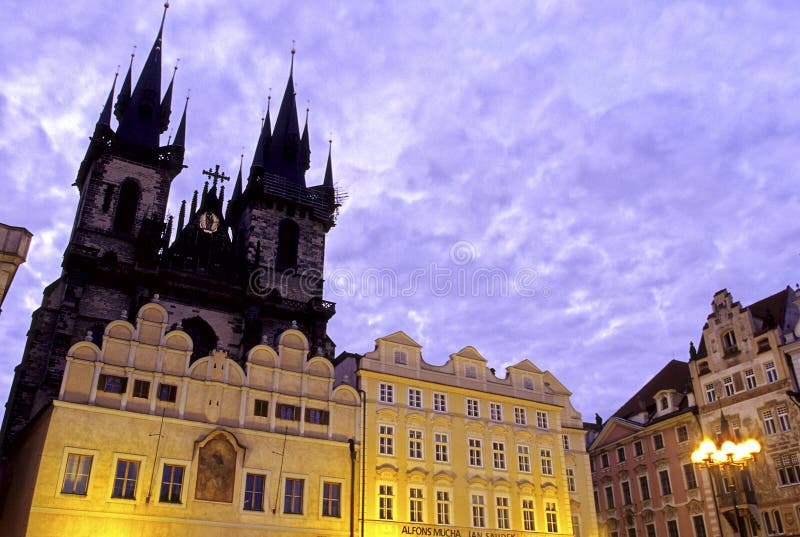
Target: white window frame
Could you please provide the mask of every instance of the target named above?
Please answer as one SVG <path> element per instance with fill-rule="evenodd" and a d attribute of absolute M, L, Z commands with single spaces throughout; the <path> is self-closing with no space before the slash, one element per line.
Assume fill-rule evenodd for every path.
<path fill-rule="evenodd" d="M 435 412 L 446 413 L 447 411 L 447 393 L 435 392 L 433 394 L 433 409 Z"/>
<path fill-rule="evenodd" d="M 414 428 L 408 428 L 408 458 L 416 460 L 424 460 L 424 432 L 422 429 Z"/>
<path fill-rule="evenodd" d="M 495 502 L 496 528 L 504 530 L 509 530 L 511 526 L 510 497 L 505 495 L 495 495 Z"/>
<path fill-rule="evenodd" d="M 378 424 L 378 454 L 381 456 L 395 456 L 395 426 L 388 424 Z"/>
<path fill-rule="evenodd" d="M 778 374 L 776 366 L 774 361 L 767 361 L 764 366 L 765 374 L 768 384 L 771 383 L 777 382 L 778 378 Z"/>
<path fill-rule="evenodd" d="M 449 443 L 450 437 L 449 433 L 438 431 L 434 431 L 434 462 L 445 464 L 450 462 L 449 451 Z"/>
<path fill-rule="evenodd" d="M 745 384 L 747 389 L 750 390 L 756 389 L 758 387 L 758 383 L 753 369 L 749 368 L 744 371 Z"/>
<path fill-rule="evenodd" d="M 480 418 L 480 400 L 472 398 L 467 398 L 465 403 L 466 407 L 466 416 L 473 418 Z"/>
<path fill-rule="evenodd" d="M 482 440 L 474 437 L 468 437 L 468 464 L 470 467 L 481 468 L 483 467 L 482 447 Z"/>
<path fill-rule="evenodd" d="M 503 422 L 503 415 L 502 404 L 498 402 L 489 402 L 490 416 L 490 420 L 498 422 Z"/>
<path fill-rule="evenodd" d="M 531 473 L 531 467 L 530 446 L 526 444 L 517 444 L 517 451 L 518 471 L 522 473 Z"/>
<path fill-rule="evenodd" d="M 395 388 L 393 384 L 381 382 L 379 385 L 379 397 L 378 399 L 380 403 L 389 404 L 394 404 L 395 400 Z"/>
<path fill-rule="evenodd" d="M 436 488 L 435 491 L 436 519 L 438 525 L 452 525 L 453 521 L 452 500 L 453 495 L 451 489 L 441 488 Z"/>
<path fill-rule="evenodd" d="M 527 410 L 523 407 L 518 407 L 514 406 L 514 416 L 516 425 L 526 426 L 528 424 L 527 417 Z"/>
<path fill-rule="evenodd" d="M 496 470 L 507 470 L 507 466 L 505 454 L 505 442 L 501 441 L 492 441 L 492 450 L 493 468 Z"/>
<path fill-rule="evenodd" d="M 553 460 L 552 451 L 548 448 L 540 448 L 540 453 L 541 471 L 542 475 L 549 476 L 554 476 Z"/>
<path fill-rule="evenodd" d="M 409 387 L 407 392 L 408 402 L 408 406 L 412 408 L 422 408 L 422 401 L 423 399 L 422 390 L 417 388 L 413 388 Z"/>
<path fill-rule="evenodd" d="M 425 495 L 424 488 L 419 485 L 410 485 L 408 489 L 409 521 L 413 523 L 423 524 L 425 520 L 424 516 L 425 512 L 424 506 L 425 502 Z M 418 491 L 420 495 L 417 497 L 415 491 Z M 415 511 L 417 511 L 417 516 L 415 517 Z"/>
<path fill-rule="evenodd" d="M 472 526 L 476 528 L 484 528 L 488 527 L 486 517 L 486 496 L 484 493 L 472 491 L 470 494 L 471 518 Z"/>
<path fill-rule="evenodd" d="M 536 410 L 537 424 L 537 428 L 542 429 L 549 429 L 549 416 L 548 412 L 540 410 Z"/>
<path fill-rule="evenodd" d="M 781 432 L 787 432 L 791 430 L 791 424 L 790 419 L 788 413 L 788 409 L 786 405 L 781 406 L 777 407 L 776 412 L 778 419 L 779 428 Z"/>

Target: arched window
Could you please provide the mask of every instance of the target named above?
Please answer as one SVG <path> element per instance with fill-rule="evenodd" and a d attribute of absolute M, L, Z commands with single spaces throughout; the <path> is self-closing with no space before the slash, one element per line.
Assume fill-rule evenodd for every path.
<path fill-rule="evenodd" d="M 181 322 L 183 331 L 187 333 L 191 338 L 193 343 L 193 350 L 190 361 L 193 362 L 198 359 L 209 355 L 212 349 L 216 348 L 218 338 L 214 330 L 205 320 L 198 316 L 185 319 Z"/>
<path fill-rule="evenodd" d="M 289 219 L 285 219 L 280 222 L 278 232 L 278 243 L 276 259 L 276 268 L 283 270 L 283 269 L 296 268 L 297 264 L 298 245 L 299 237 L 299 227 L 297 223 Z"/>
<path fill-rule="evenodd" d="M 113 224 L 113 231 L 121 233 L 131 233 L 133 229 L 138 205 L 140 196 L 140 189 L 138 185 L 135 181 L 129 179 L 124 181 L 120 189 L 120 194 L 116 212 Z"/>
<path fill-rule="evenodd" d="M 723 347 L 726 354 L 734 353 L 738 351 L 736 338 L 733 330 L 727 330 L 722 336 Z"/>

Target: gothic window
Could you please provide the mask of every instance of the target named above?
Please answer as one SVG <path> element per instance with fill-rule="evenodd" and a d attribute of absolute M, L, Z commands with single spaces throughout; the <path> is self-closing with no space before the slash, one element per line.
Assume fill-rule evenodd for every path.
<path fill-rule="evenodd" d="M 193 351 L 191 357 L 192 363 L 198 359 L 206 356 L 210 354 L 211 350 L 215 348 L 217 343 L 217 336 L 213 329 L 205 320 L 198 316 L 185 319 L 181 322 L 183 331 L 187 333 L 191 338 L 193 343 Z"/>
<path fill-rule="evenodd" d="M 298 243 L 299 239 L 299 226 L 293 220 L 285 219 L 280 222 L 278 232 L 278 245 L 276 259 L 276 268 L 281 269 L 297 268 Z"/>
<path fill-rule="evenodd" d="M 133 231 L 136 214 L 140 196 L 140 187 L 135 181 L 128 179 L 123 182 L 120 191 L 119 199 L 113 223 L 113 229 L 115 232 L 128 234 Z"/>

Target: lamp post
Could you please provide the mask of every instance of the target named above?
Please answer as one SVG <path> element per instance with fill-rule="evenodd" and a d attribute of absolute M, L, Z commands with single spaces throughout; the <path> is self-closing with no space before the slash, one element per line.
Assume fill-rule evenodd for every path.
<path fill-rule="evenodd" d="M 732 473 L 733 467 L 739 471 L 755 458 L 755 454 L 761 451 L 761 444 L 756 439 L 748 439 L 740 443 L 736 443 L 729 439 L 725 439 L 719 447 L 711 440 L 706 438 L 691 455 L 691 460 L 694 464 L 711 468 L 715 467 L 727 473 L 727 479 L 731 486 L 730 489 L 732 497 L 737 530 L 740 537 L 744 537 L 741 521 L 739 515 L 735 481 Z M 727 422 L 723 414 L 722 419 L 723 426 L 722 431 L 725 436 L 729 437 Z"/>

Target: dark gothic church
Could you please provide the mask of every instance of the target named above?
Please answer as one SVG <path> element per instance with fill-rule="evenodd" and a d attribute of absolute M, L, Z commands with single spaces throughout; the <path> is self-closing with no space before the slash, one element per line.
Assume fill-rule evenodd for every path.
<path fill-rule="evenodd" d="M 240 169 L 228 201 L 225 197 L 225 176 L 218 167 L 203 172 L 207 177 L 200 194 L 196 191 L 188 207 L 184 200 L 176 223 L 165 215 L 172 182 L 184 169 L 188 98 L 173 139 L 162 145 L 164 134 L 171 122 L 174 75 L 161 95 L 163 16 L 160 29 L 134 86 L 131 65 L 118 92 L 115 78 L 74 183 L 80 195 L 74 225 L 63 259 L 61 276 L 45 289 L 41 307 L 34 312 L 23 358 L 15 373 L 2 430 L 3 447 L 59 393 L 67 351 L 75 342 L 88 339 L 100 344 L 106 324 L 119 318 L 134 322 L 137 311 L 146 303 L 157 302 L 167 310 L 172 327 L 188 332 L 194 343 L 192 361 L 220 347 L 242 365 L 247 351 L 263 342 L 276 347 L 278 334 L 295 325 L 306 336 L 314 353 L 333 359 L 335 347 L 325 330 L 335 310 L 334 304 L 322 299 L 322 279 L 326 233 L 334 226 L 339 202 L 333 183 L 330 154 L 322 184 L 307 186 L 305 175 L 310 166 L 308 119 L 301 133 L 296 105 L 293 78 L 294 49 L 286 88 L 273 126 L 268 110 L 248 172 Z"/>

